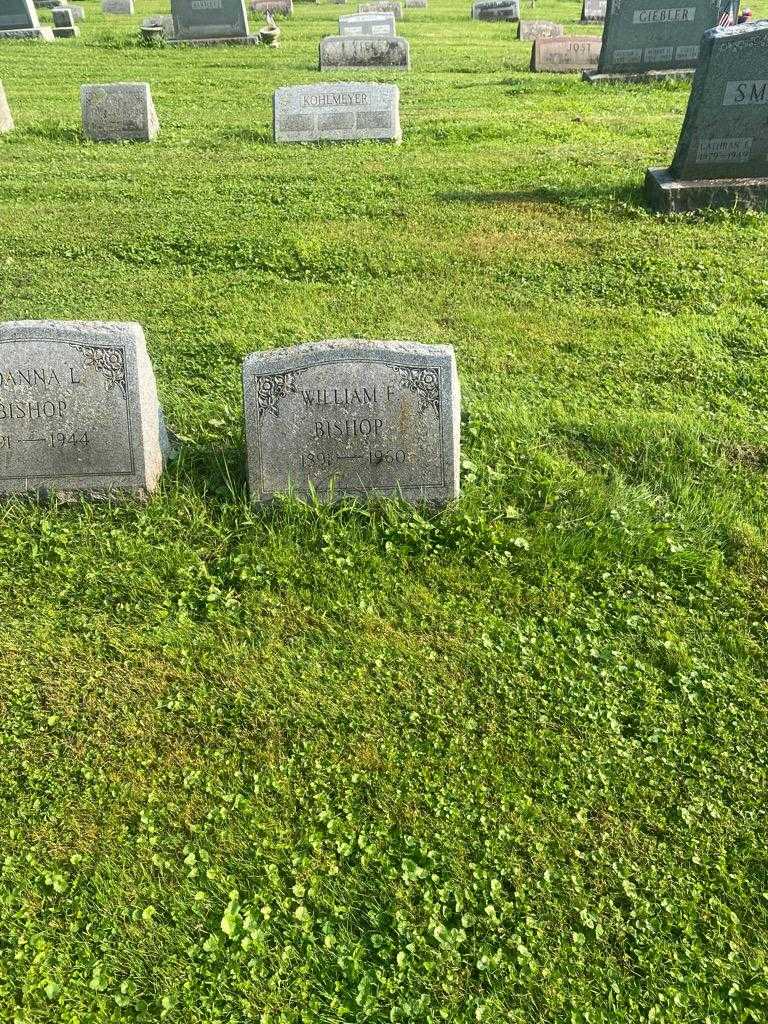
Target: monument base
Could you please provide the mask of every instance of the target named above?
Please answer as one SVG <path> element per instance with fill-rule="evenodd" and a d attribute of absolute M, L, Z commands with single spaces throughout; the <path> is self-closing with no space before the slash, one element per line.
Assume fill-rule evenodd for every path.
<path fill-rule="evenodd" d="M 645 188 L 647 198 L 655 211 L 668 213 L 689 212 L 718 207 L 764 210 L 768 208 L 768 177 L 752 178 L 685 180 L 674 179 L 667 168 L 651 168 L 646 171 Z"/>
<path fill-rule="evenodd" d="M 590 84 L 610 84 L 633 83 L 643 84 L 672 79 L 688 80 L 693 78 L 695 69 L 691 68 L 683 69 L 651 70 L 645 72 L 603 73 L 596 71 L 583 71 L 582 79 Z"/>
<path fill-rule="evenodd" d="M 42 26 L 39 28 L 34 28 L 14 30 L 4 30 L 0 31 L 0 40 L 13 39 L 27 39 L 36 40 L 53 41 L 54 37 L 52 29 L 46 26 Z"/>
<path fill-rule="evenodd" d="M 73 27 L 54 27 L 53 32 L 54 38 L 75 38 L 79 36 L 80 32 L 77 27 L 71 26 Z"/>
<path fill-rule="evenodd" d="M 204 39 L 190 39 L 170 38 L 166 37 L 166 45 L 196 46 L 239 45 L 259 45 L 260 41 L 258 36 L 252 35 L 238 37 L 228 37 Z"/>

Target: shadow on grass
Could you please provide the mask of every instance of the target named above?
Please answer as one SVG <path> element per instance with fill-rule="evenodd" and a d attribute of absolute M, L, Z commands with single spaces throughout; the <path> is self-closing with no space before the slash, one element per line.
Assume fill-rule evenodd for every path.
<path fill-rule="evenodd" d="M 538 187 L 513 191 L 467 192 L 468 191 L 440 193 L 437 198 L 446 203 L 459 203 L 475 205 L 512 205 L 536 203 L 576 208 L 617 203 L 625 207 L 636 209 L 646 209 L 646 205 L 642 185 L 602 186 L 598 185 L 575 188 Z"/>

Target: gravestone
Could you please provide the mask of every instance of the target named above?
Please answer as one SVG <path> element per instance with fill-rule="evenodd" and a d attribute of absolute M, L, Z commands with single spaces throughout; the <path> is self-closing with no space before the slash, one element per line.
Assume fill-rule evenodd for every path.
<path fill-rule="evenodd" d="M 107 14 L 120 15 L 134 15 L 134 0 L 102 0 L 102 12 Z"/>
<path fill-rule="evenodd" d="M 314 490 L 321 500 L 351 496 L 385 495 L 441 505 L 458 497 L 459 489 L 460 394 L 453 348 L 401 342 L 341 340 L 299 345 L 284 349 L 249 354 L 244 361 L 243 378 L 249 484 L 252 500 L 265 500 L 290 490 L 304 497 Z"/>
<path fill-rule="evenodd" d="M 542 38 L 551 38 L 562 37 L 564 34 L 563 26 L 549 21 L 532 21 L 520 21 L 518 24 L 518 39 L 527 41 L 531 41 Z"/>
<path fill-rule="evenodd" d="M 320 70 L 335 68 L 363 69 L 368 68 L 398 68 L 406 70 L 410 68 L 409 42 L 403 37 L 395 36 L 365 37 L 329 36 L 322 39 L 320 45 Z"/>
<path fill-rule="evenodd" d="M 93 141 L 102 142 L 137 141 L 152 141 L 159 133 L 159 124 L 148 83 L 111 83 L 81 86 L 81 104 L 84 136 Z"/>
<path fill-rule="evenodd" d="M 143 19 L 141 25 L 141 30 L 158 29 L 162 29 L 163 35 L 166 39 L 172 39 L 174 30 L 173 21 L 171 15 L 151 15 Z"/>
<path fill-rule="evenodd" d="M 106 494 L 123 491 L 146 495 L 156 488 L 168 451 L 168 441 L 156 391 L 155 380 L 141 327 L 134 323 L 47 321 L 17 321 L 0 324 L 0 493 L 54 493 L 66 498 L 79 493 Z"/>
<path fill-rule="evenodd" d="M 268 11 L 274 15 L 280 14 L 287 17 L 293 15 L 293 0 L 251 0 L 250 8 L 252 12 L 264 14 Z"/>
<path fill-rule="evenodd" d="M 14 129 L 14 123 L 9 105 L 6 96 L 2 82 L 0 80 L 0 135 L 9 132 Z"/>
<path fill-rule="evenodd" d="M 602 43 L 601 37 L 574 36 L 564 37 L 554 38 L 542 38 L 535 40 L 532 50 L 530 69 L 535 72 L 581 72 L 596 68 Z"/>
<path fill-rule="evenodd" d="M 378 14 L 356 14 L 339 17 L 339 35 L 343 37 L 352 36 L 395 36 L 396 28 L 394 15 L 390 12 Z"/>
<path fill-rule="evenodd" d="M 249 34 L 245 0 L 171 0 L 171 8 L 174 25 L 174 43 L 184 43 L 196 45 L 239 44 L 255 45 L 258 41 L 257 37 Z"/>
<path fill-rule="evenodd" d="M 48 41 L 53 40 L 53 34 L 50 28 L 40 26 L 36 10 L 31 0 L 2 0 L 0 7 L 0 39 L 42 39 Z"/>
<path fill-rule="evenodd" d="M 399 89 L 394 85 L 370 83 L 339 82 L 286 87 L 276 90 L 273 100 L 274 122 L 274 140 L 278 142 L 352 141 L 367 140 L 399 142 L 401 138 L 399 111 Z"/>
<path fill-rule="evenodd" d="M 358 4 L 358 13 L 385 13 L 389 12 L 393 14 L 396 20 L 400 20 L 403 17 L 401 0 L 374 0 L 374 2 Z"/>
<path fill-rule="evenodd" d="M 703 33 L 716 24 L 720 15 L 722 0 L 685 0 L 685 6 L 669 7 L 669 0 L 608 0 L 602 48 L 596 72 L 585 72 L 584 79 L 592 83 L 619 81 L 646 81 L 662 77 L 691 78 L 699 57 L 699 47 Z"/>
<path fill-rule="evenodd" d="M 669 169 L 649 169 L 646 176 L 646 190 L 654 207 L 665 212 L 675 212 L 722 206 L 768 209 L 768 20 L 708 31 L 701 41 L 702 51 L 675 156 Z"/>
<path fill-rule="evenodd" d="M 79 32 L 74 23 L 74 16 L 70 9 L 63 7 L 58 7 L 51 10 L 54 25 L 53 32 L 55 38 L 72 38 L 78 36 Z"/>
<path fill-rule="evenodd" d="M 581 19 L 582 23 L 605 22 L 607 0 L 583 0 L 582 6 Z"/>
<path fill-rule="evenodd" d="M 471 9 L 471 18 L 476 20 L 493 21 L 518 21 L 520 17 L 520 5 L 519 0 L 476 0 Z"/>
<path fill-rule="evenodd" d="M 405 0 L 404 6 L 407 8 L 419 8 L 424 9 L 428 7 L 427 0 Z"/>

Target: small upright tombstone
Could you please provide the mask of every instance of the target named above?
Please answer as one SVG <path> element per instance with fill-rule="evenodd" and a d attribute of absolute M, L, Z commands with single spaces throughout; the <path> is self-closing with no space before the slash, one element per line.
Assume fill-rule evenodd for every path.
<path fill-rule="evenodd" d="M 471 18 L 476 20 L 491 21 L 507 21 L 514 22 L 520 20 L 520 0 L 477 0 L 473 4 L 471 10 Z"/>
<path fill-rule="evenodd" d="M 754 23 L 710 30 L 703 36 L 701 60 L 697 68 L 676 153 L 669 169 L 648 169 L 646 176 L 646 191 L 653 207 L 664 212 L 680 212 L 718 206 L 768 209 L 768 79 L 766 57 L 768 53 L 768 20 Z"/>
<path fill-rule="evenodd" d="M 336 68 L 360 69 L 373 68 L 399 68 L 407 71 L 410 67 L 409 41 L 403 37 L 391 35 L 389 36 L 328 36 L 321 40 L 319 51 L 319 64 L 320 70 Z"/>
<path fill-rule="evenodd" d="M 389 12 L 393 14 L 396 20 L 400 20 L 403 16 L 402 3 L 398 0 L 372 0 L 372 2 L 358 4 L 358 13 L 385 13 Z"/>
<path fill-rule="evenodd" d="M 2 82 L 0 80 L 0 135 L 12 131 L 14 127 L 14 123 L 9 105 L 6 96 Z"/>
<path fill-rule="evenodd" d="M 134 0 L 102 0 L 102 12 L 106 14 L 121 15 L 134 15 Z"/>
<path fill-rule="evenodd" d="M 51 12 L 54 25 L 53 32 L 55 38 L 73 38 L 79 35 L 79 29 L 75 27 L 73 13 L 69 8 L 63 7 L 52 8 Z"/>
<path fill-rule="evenodd" d="M 83 130 L 86 137 L 94 142 L 150 141 L 155 139 L 159 131 L 159 124 L 148 83 L 112 83 L 108 84 L 82 85 L 81 90 L 81 102 Z"/>
<path fill-rule="evenodd" d="M 564 36 L 564 30 L 562 25 L 547 21 L 519 21 L 518 26 L 518 40 L 531 41 L 543 38 L 555 38 Z"/>
<path fill-rule="evenodd" d="M 85 9 L 82 5 L 74 4 L 64 4 L 72 13 L 75 22 L 81 22 L 85 20 Z"/>
<path fill-rule="evenodd" d="M 289 17 L 293 15 L 293 0 L 251 0 L 250 7 L 251 11 L 255 13 L 265 14 L 267 11 L 273 15 L 281 15 L 285 17 Z"/>
<path fill-rule="evenodd" d="M 341 340 L 313 343 L 247 355 L 243 368 L 243 379 L 249 485 L 252 498 L 260 502 L 289 491 L 306 498 L 313 493 L 324 501 L 345 497 L 389 496 L 442 505 L 459 497 L 460 386 L 452 347 L 384 341 Z"/>
<path fill-rule="evenodd" d="M 582 72 L 596 69 L 602 42 L 601 37 L 574 36 L 551 38 L 540 38 L 535 40 L 532 49 L 530 69 L 535 72 L 563 73 L 568 72 Z"/>
<path fill-rule="evenodd" d="M 584 73 L 584 79 L 593 84 L 616 82 L 640 82 L 663 78 L 691 78 L 699 58 L 699 48 L 703 33 L 716 25 L 721 13 L 722 0 L 685 0 L 686 6 L 668 7 L 669 0 L 608 0 L 602 46 L 597 71 Z"/>
<path fill-rule="evenodd" d="M 400 142 L 399 87 L 389 84 L 344 82 L 334 82 L 311 85 L 283 87 L 275 91 L 273 102 L 275 143 L 304 143 L 322 141 L 341 142 L 366 140 Z"/>
<path fill-rule="evenodd" d="M 36 39 L 48 41 L 52 41 L 54 37 L 51 29 L 40 25 L 36 10 L 31 0 L 3 0 L 0 10 L 0 39 Z"/>
<path fill-rule="evenodd" d="M 174 26 L 174 38 L 170 42 L 182 44 L 201 45 L 231 44 L 254 45 L 258 43 L 258 37 L 248 33 L 248 18 L 244 0 L 170 0 Z"/>
<path fill-rule="evenodd" d="M 607 0 L 583 0 L 580 20 L 582 24 L 593 23 L 600 23 L 605 21 Z"/>
<path fill-rule="evenodd" d="M 0 324 L 0 494 L 24 493 L 55 494 L 65 499 L 80 495 L 107 496 L 129 491 L 143 497 L 155 490 L 168 454 L 168 440 L 157 396 L 155 380 L 141 327 L 134 323 L 58 321 L 17 321 Z"/>
<path fill-rule="evenodd" d="M 350 36 L 396 36 L 396 28 L 394 15 L 390 12 L 385 13 L 359 14 L 348 15 L 339 17 L 339 35 L 343 37 Z"/>

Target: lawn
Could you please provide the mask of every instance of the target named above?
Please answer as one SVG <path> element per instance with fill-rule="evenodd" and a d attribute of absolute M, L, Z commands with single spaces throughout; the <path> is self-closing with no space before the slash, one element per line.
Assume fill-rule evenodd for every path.
<path fill-rule="evenodd" d="M 168 9 L 161 0 L 137 0 L 135 18 L 104 17 L 96 0 L 81 0 L 88 11 L 79 40 L 0 44 L 0 71 L 18 128 L 0 139 L 0 318 L 135 320 L 144 327 L 164 409 L 182 450 L 149 503 L 53 505 L 14 498 L 0 506 L 0 658 L 0 1020 L 9 1024 L 439 1022 L 526 1024 L 713 1024 L 768 1021 L 768 534 L 768 218 L 727 212 L 664 219 L 648 212 L 641 193 L 645 167 L 669 164 L 686 108 L 688 84 L 592 88 L 574 76 L 533 75 L 513 25 L 469 21 L 469 0 L 434 0 L 401 23 L 411 43 L 412 72 L 327 73 L 322 78 L 396 81 L 400 86 L 403 145 L 277 146 L 271 143 L 271 94 L 277 86 L 318 81 L 317 44 L 350 5 L 297 5 L 279 48 L 152 49 L 137 44 L 141 17 Z M 331 508 L 281 501 L 262 509 L 247 503 L 239 366 L 248 351 L 342 336 L 453 344 L 463 389 L 462 500 L 438 515 L 393 502 Z M 154 145 L 92 145 L 80 139 L 80 83 L 150 81 L 162 129 Z M 523 16 L 552 17 L 578 33 L 579 0 L 541 0 Z"/>

